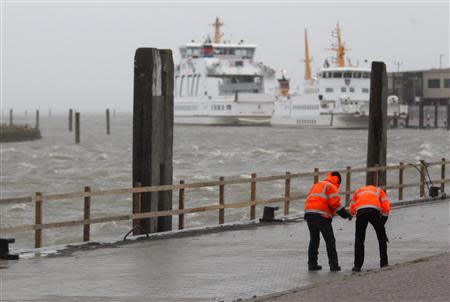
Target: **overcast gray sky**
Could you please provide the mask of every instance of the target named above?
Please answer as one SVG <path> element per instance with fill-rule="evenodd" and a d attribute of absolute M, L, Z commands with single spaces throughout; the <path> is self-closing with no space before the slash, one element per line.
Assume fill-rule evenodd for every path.
<path fill-rule="evenodd" d="M 307 27 L 314 69 L 319 70 L 325 57 L 332 54 L 325 50 L 332 42 L 330 32 L 339 20 L 343 33 L 343 38 L 351 50 L 348 54 L 352 61 L 367 59 L 386 61 L 389 70 L 396 70 L 395 61 L 402 61 L 401 69 L 406 70 L 439 67 L 439 54 L 443 55 L 443 66 L 449 66 L 449 2 L 372 2 L 366 3 L 344 2 L 321 2 L 285 3 L 273 2 L 220 3 L 190 2 L 185 3 L 113 2 L 45 2 L 31 1 L 25 2 L 12 1 L 1 3 L 1 39 L 2 61 L 1 94 L 3 111 L 12 108 L 18 111 L 40 109 L 46 112 L 50 108 L 55 112 L 65 112 L 69 107 L 84 111 L 102 111 L 107 107 L 122 111 L 131 111 L 133 100 L 133 58 L 135 49 L 142 46 L 174 49 L 175 64 L 179 59 L 178 46 L 193 39 L 201 40 L 214 29 L 210 25 L 218 15 L 226 24 L 223 28 L 224 38 L 236 41 L 240 39 L 257 44 L 256 58 L 277 70 L 286 69 L 295 86 L 301 83 L 304 67 L 301 61 L 304 53 L 303 30 Z"/>

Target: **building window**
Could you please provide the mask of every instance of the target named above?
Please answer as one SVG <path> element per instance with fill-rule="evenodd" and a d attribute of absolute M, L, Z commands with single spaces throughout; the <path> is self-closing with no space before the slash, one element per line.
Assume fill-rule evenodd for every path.
<path fill-rule="evenodd" d="M 355 92 L 355 88 L 354 87 L 350 87 L 349 90 L 351 92 Z"/>
<path fill-rule="evenodd" d="M 450 78 L 446 78 L 445 80 L 444 78 L 444 88 L 450 88 Z"/>
<path fill-rule="evenodd" d="M 440 88 L 440 79 L 428 79 L 428 88 Z"/>
<path fill-rule="evenodd" d="M 369 93 L 369 89 L 367 88 L 362 88 L 362 93 Z"/>
<path fill-rule="evenodd" d="M 341 92 L 346 92 L 346 87 L 341 87 Z"/>
<path fill-rule="evenodd" d="M 332 93 L 334 91 L 333 88 L 327 88 L 326 87 L 325 92 L 329 93 Z"/>

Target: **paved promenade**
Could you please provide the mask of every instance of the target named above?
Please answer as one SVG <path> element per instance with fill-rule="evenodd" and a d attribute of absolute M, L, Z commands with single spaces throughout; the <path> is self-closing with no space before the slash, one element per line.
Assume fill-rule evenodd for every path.
<path fill-rule="evenodd" d="M 350 222 L 337 218 L 333 222 L 342 272 L 328 273 L 325 245 L 321 241 L 319 261 L 324 267 L 323 271 L 316 273 L 307 273 L 307 257 L 308 231 L 305 222 L 295 222 L 247 228 L 238 230 L 161 240 L 149 240 L 90 249 L 71 249 L 59 256 L 30 258 L 7 262 L 0 262 L 1 284 L 1 301 L 229 301 L 252 298 L 324 282 L 337 282 L 347 275 L 351 275 L 353 259 L 354 221 Z M 449 201 L 443 201 L 430 204 L 413 206 L 394 210 L 387 224 L 388 235 L 391 243 L 387 246 L 391 264 L 402 263 L 424 257 L 445 253 L 449 251 Z M 375 232 L 369 226 L 366 241 L 366 260 L 363 269 L 377 269 L 379 264 L 378 247 Z"/>

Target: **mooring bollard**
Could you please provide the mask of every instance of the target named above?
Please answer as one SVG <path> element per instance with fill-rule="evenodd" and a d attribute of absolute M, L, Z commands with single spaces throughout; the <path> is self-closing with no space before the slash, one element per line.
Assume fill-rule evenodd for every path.
<path fill-rule="evenodd" d="M 39 129 L 39 110 L 36 110 L 36 123 L 35 128 L 38 129 Z"/>
<path fill-rule="evenodd" d="M 69 115 L 68 120 L 69 126 L 68 124 L 69 132 L 72 132 L 73 124 L 73 109 L 69 109 Z"/>
<path fill-rule="evenodd" d="M 110 110 L 108 109 L 106 109 L 106 134 L 109 135 L 110 135 Z"/>
<path fill-rule="evenodd" d="M 81 113 L 77 112 L 75 114 L 75 143 L 78 144 L 80 143 L 80 114 Z"/>

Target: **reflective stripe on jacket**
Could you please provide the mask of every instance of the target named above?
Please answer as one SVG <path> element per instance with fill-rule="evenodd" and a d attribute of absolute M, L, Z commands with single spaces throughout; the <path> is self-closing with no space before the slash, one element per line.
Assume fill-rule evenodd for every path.
<path fill-rule="evenodd" d="M 334 213 L 342 208 L 338 191 L 339 184 L 333 182 L 331 178 L 327 174 L 327 178 L 324 180 L 312 185 L 305 203 L 305 213 L 317 213 L 327 218 L 330 218 L 336 214 Z"/>
<path fill-rule="evenodd" d="M 378 210 L 384 216 L 388 216 L 390 209 L 390 203 L 386 196 L 386 193 L 380 188 L 370 185 L 368 186 L 363 186 L 356 190 L 350 203 L 350 214 L 354 216 L 358 210 L 365 208 L 373 208 Z"/>

